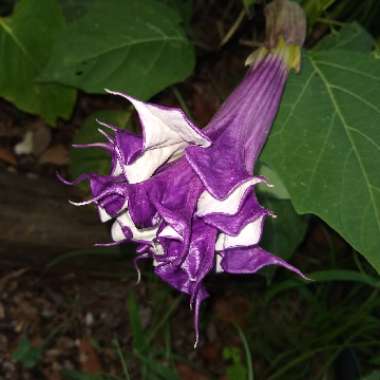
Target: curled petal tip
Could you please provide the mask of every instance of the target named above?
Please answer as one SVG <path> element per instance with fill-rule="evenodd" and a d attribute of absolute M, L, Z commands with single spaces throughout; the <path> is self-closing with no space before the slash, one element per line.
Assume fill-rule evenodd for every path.
<path fill-rule="evenodd" d="M 275 213 L 271 211 L 269 214 L 273 219 L 277 219 L 278 215 Z"/>
<path fill-rule="evenodd" d="M 68 203 L 74 206 L 82 206 L 81 202 L 77 202 L 70 200 L 68 200 Z"/>
<path fill-rule="evenodd" d="M 116 241 L 118 242 L 101 243 L 95 243 L 94 246 L 97 247 L 111 247 L 116 246 L 120 244 L 120 241 Z"/>
<path fill-rule="evenodd" d="M 113 143 L 113 139 L 103 130 L 104 129 L 98 128 L 99 133 L 100 133 L 111 143 Z"/>
<path fill-rule="evenodd" d="M 73 185 L 73 182 L 66 179 L 58 172 L 60 171 L 56 171 L 56 176 L 59 181 L 66 185 L 70 185 L 69 186 Z"/>
<path fill-rule="evenodd" d="M 117 128 L 104 122 L 97 118 L 95 120 L 98 124 L 115 132 L 117 131 Z"/>
<path fill-rule="evenodd" d="M 97 198 L 94 198 L 84 201 L 79 202 L 70 200 L 68 201 L 71 205 L 76 206 L 82 206 L 89 205 L 93 203 L 97 200 Z"/>

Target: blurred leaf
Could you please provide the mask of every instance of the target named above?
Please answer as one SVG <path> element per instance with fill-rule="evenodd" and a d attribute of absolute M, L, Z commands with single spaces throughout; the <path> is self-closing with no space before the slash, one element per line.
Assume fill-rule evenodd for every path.
<path fill-rule="evenodd" d="M 24 111 L 40 115 L 50 124 L 54 124 L 58 117 L 68 118 L 71 114 L 75 101 L 75 91 L 64 86 L 46 83 L 36 83 L 35 80 L 43 69 L 49 57 L 53 42 L 57 34 L 64 27 L 64 21 L 56 0 L 22 0 L 16 5 L 13 16 L 6 18 L 0 18 L 0 95 Z"/>
<path fill-rule="evenodd" d="M 129 323 L 133 339 L 133 343 L 134 349 L 139 353 L 143 353 L 148 347 L 143 328 L 141 324 L 140 314 L 138 305 L 135 296 L 131 291 L 128 298 L 128 309 Z"/>
<path fill-rule="evenodd" d="M 312 27 L 319 17 L 321 17 L 327 9 L 328 8 L 335 3 L 336 0 L 303 0 L 302 5 L 306 14 L 308 21 L 309 28 L 310 27 Z"/>
<path fill-rule="evenodd" d="M 50 268 L 60 264 L 65 261 L 74 259 L 80 257 L 98 255 L 121 255 L 121 248 L 117 246 L 118 247 L 96 247 L 83 250 L 77 250 L 68 252 L 63 254 L 56 257 L 47 264 L 47 268 Z"/>
<path fill-rule="evenodd" d="M 246 8 L 247 9 L 248 9 L 254 4 L 256 0 L 242 0 L 243 4 Z"/>
<path fill-rule="evenodd" d="M 374 47 L 375 41 L 373 37 L 358 23 L 352 23 L 346 25 L 338 32 L 334 32 L 322 39 L 314 49 L 315 51 L 320 50 L 327 50 L 342 49 L 365 53 L 370 51 Z"/>
<path fill-rule="evenodd" d="M 308 223 L 306 218 L 297 214 L 289 200 L 277 199 L 271 196 L 259 195 L 260 200 L 263 206 L 274 212 L 278 216 L 274 218 L 267 217 L 263 236 L 261 243 L 265 249 L 284 259 L 289 259 L 303 240 L 306 232 Z"/>
<path fill-rule="evenodd" d="M 180 380 L 175 370 L 165 365 L 154 359 L 148 355 L 143 355 L 140 351 L 136 351 L 136 355 L 140 360 L 150 371 L 148 379 L 152 379 L 153 378 L 159 380 Z"/>
<path fill-rule="evenodd" d="M 360 379 L 363 380 L 380 380 L 380 371 L 375 371 L 370 374 Z"/>
<path fill-rule="evenodd" d="M 232 363 L 226 367 L 226 374 L 228 380 L 247 380 L 247 371 L 241 361 L 241 355 L 240 350 L 236 347 L 225 347 L 223 351 L 223 355 L 224 359 L 228 360 Z"/>
<path fill-rule="evenodd" d="M 278 172 L 291 196 L 292 202 L 297 212 L 302 214 L 311 213 L 317 215 L 338 232 L 380 272 L 380 177 L 377 172 L 380 162 L 380 136 L 379 132 L 380 118 L 380 64 L 367 53 L 336 49 L 305 53 L 301 75 L 290 75 L 282 105 L 271 134 L 263 152 L 262 160 L 267 163 Z"/>
<path fill-rule="evenodd" d="M 359 272 L 348 270 L 329 270 L 316 272 L 310 274 L 310 278 L 315 281 L 320 282 L 344 281 L 349 282 L 353 282 L 365 284 L 373 287 L 380 288 L 380 278 L 375 277 Z"/>
<path fill-rule="evenodd" d="M 115 90 L 124 91 L 135 97 L 146 99 L 168 86 L 185 78 L 192 72 L 194 65 L 194 49 L 187 39 L 180 25 L 181 19 L 175 10 L 154 0 L 110 0 L 106 1 L 96 0 L 82 17 L 73 21 L 61 35 L 54 47 L 52 55 L 47 67 L 42 75 L 40 80 L 57 82 L 80 88 L 91 93 L 104 93 L 104 88 Z"/>
<path fill-rule="evenodd" d="M 27 368 L 32 368 L 41 360 L 43 348 L 39 347 L 34 347 L 26 336 L 22 336 L 15 351 L 13 352 L 12 357 L 14 361 L 19 362 L 23 366 Z"/>
<path fill-rule="evenodd" d="M 293 288 L 302 287 L 306 285 L 311 285 L 316 282 L 320 283 L 341 282 L 349 282 L 366 285 L 370 286 L 374 288 L 380 288 L 380 278 L 375 277 L 359 272 L 348 270 L 329 270 L 323 271 L 313 272 L 308 274 L 309 278 L 313 280 L 310 282 L 308 282 L 293 279 L 284 281 L 276 285 L 273 285 L 266 295 L 267 302 L 277 295 L 282 292 Z"/>
<path fill-rule="evenodd" d="M 133 354 L 140 360 L 141 364 L 140 370 L 142 374 L 142 378 L 164 380 L 179 380 L 176 371 L 162 364 L 154 357 L 154 353 L 148 337 L 148 331 L 144 329 L 141 323 L 141 319 L 139 306 L 134 295 L 131 291 L 128 298 L 128 308 L 129 324 L 133 340 Z"/>
<path fill-rule="evenodd" d="M 266 195 L 274 197 L 278 199 L 290 199 L 290 196 L 286 188 L 278 174 L 272 169 L 267 165 L 260 163 L 258 171 L 258 175 L 265 177 L 269 183 L 272 187 L 268 186 L 264 184 L 259 184 L 257 187 L 259 192 Z"/>
<path fill-rule="evenodd" d="M 94 172 L 105 175 L 108 174 L 111 162 L 111 158 L 109 154 L 101 149 L 93 148 L 72 148 L 70 151 L 70 175 L 75 178 L 84 173 Z M 100 126 L 96 120 L 99 120 L 109 124 L 113 124 L 119 128 L 124 128 L 129 120 L 130 115 L 129 111 L 112 111 L 107 110 L 103 111 L 98 111 L 88 117 L 74 137 L 74 144 L 87 144 L 102 141 L 104 141 L 104 137 L 99 133 L 98 129 Z"/>
<path fill-rule="evenodd" d="M 274 187 L 269 187 L 266 185 L 258 185 L 257 190 L 257 194 L 261 203 L 268 209 L 274 212 L 278 216 L 275 218 L 267 218 L 263 237 L 261 242 L 264 248 L 278 256 L 288 260 L 303 240 L 307 229 L 307 218 L 296 213 L 289 199 L 290 196 L 284 184 L 276 172 L 267 165 L 259 163 L 258 174 L 267 178 L 268 182 Z M 268 273 L 274 273 L 273 269 L 269 269 Z"/>

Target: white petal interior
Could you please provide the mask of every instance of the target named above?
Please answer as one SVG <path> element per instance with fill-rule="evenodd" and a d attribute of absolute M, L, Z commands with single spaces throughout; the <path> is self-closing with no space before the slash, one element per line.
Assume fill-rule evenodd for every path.
<path fill-rule="evenodd" d="M 264 215 L 249 223 L 244 227 L 242 229 L 238 235 L 234 236 L 228 235 L 224 233 L 219 233 L 215 246 L 215 251 L 222 251 L 229 248 L 238 247 L 243 247 L 255 245 L 260 241 L 262 229 L 262 225 L 264 220 Z"/>
<path fill-rule="evenodd" d="M 100 219 L 103 223 L 108 221 L 112 219 L 112 216 L 108 214 L 104 207 L 98 206 L 98 210 Z M 121 212 L 127 209 L 128 207 L 128 199 L 126 199 L 123 205 L 118 212 Z"/>
<path fill-rule="evenodd" d="M 221 264 L 223 257 L 220 253 L 217 253 L 215 256 L 215 269 L 216 273 L 220 273 L 224 272 L 224 270 L 221 265 Z"/>
<path fill-rule="evenodd" d="M 103 207 L 99 206 L 98 205 L 98 210 L 100 219 L 103 223 L 108 221 L 112 219 L 112 218 Z"/>
<path fill-rule="evenodd" d="M 144 148 L 145 150 L 153 148 L 169 146 L 181 142 L 185 142 L 188 144 L 194 144 L 206 147 L 210 145 L 210 141 L 200 133 L 195 128 L 180 110 L 173 108 L 165 108 L 151 104 L 142 102 L 130 97 L 127 97 L 135 107 L 143 124 L 145 133 L 144 140 Z"/>
<path fill-rule="evenodd" d="M 133 105 L 138 113 L 144 129 L 144 153 L 133 163 L 124 167 L 129 183 L 137 183 L 147 179 L 154 173 L 157 168 L 169 160 L 174 155 L 180 154 L 189 144 L 193 144 L 207 147 L 211 145 L 210 140 L 206 137 L 188 120 L 183 112 L 178 109 L 172 108 L 166 108 L 143 102 L 119 92 L 106 91 L 110 93 L 121 96 L 129 100 Z"/>
<path fill-rule="evenodd" d="M 153 243 L 153 250 L 154 254 L 160 256 L 164 255 L 164 253 L 165 253 L 163 248 L 161 244 L 157 243 Z"/>
<path fill-rule="evenodd" d="M 118 176 L 122 174 L 123 172 L 122 166 L 121 165 L 118 159 L 116 159 L 115 167 L 114 167 L 112 172 L 111 175 L 114 176 Z"/>
<path fill-rule="evenodd" d="M 132 231 L 133 240 L 142 241 L 152 241 L 156 237 L 157 233 L 158 227 L 142 229 L 137 229 L 130 216 L 129 212 L 126 211 L 118 217 L 113 224 L 111 230 L 111 236 L 114 241 L 120 241 L 125 239 L 125 236 L 122 231 L 122 227 L 127 227 Z"/>
<path fill-rule="evenodd" d="M 208 214 L 217 213 L 222 213 L 230 215 L 236 214 L 238 210 L 241 203 L 242 198 L 245 194 L 248 188 L 254 185 L 263 181 L 260 177 L 253 177 L 240 185 L 235 189 L 224 199 L 220 200 L 212 196 L 208 191 L 204 191 L 199 198 L 197 205 L 196 215 L 200 217 L 204 216 Z"/>
<path fill-rule="evenodd" d="M 157 235 L 160 237 L 169 238 L 183 241 L 182 237 L 172 226 L 168 225 Z"/>
<path fill-rule="evenodd" d="M 186 147 L 186 143 L 181 143 L 157 149 L 147 150 L 130 165 L 124 165 L 124 170 L 127 177 L 129 183 L 138 183 L 143 181 L 151 177 L 154 172 L 163 164 L 169 160 L 173 155 L 181 151 Z"/>

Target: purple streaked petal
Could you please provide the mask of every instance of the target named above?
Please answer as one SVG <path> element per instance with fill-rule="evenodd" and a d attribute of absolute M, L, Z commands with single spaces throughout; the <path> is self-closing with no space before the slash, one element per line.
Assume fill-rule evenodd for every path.
<path fill-rule="evenodd" d="M 219 234 L 215 247 L 215 251 L 221 251 L 232 248 L 253 246 L 259 243 L 261 238 L 264 224 L 264 219 L 267 214 L 263 214 L 248 223 L 240 230 L 238 234 L 234 236 L 223 233 Z"/>
<path fill-rule="evenodd" d="M 128 200 L 128 185 L 122 183 L 113 177 L 109 176 L 92 175 L 90 178 L 90 186 L 93 196 L 97 198 L 97 205 L 101 207 L 99 211 L 101 218 L 104 214 L 103 220 L 106 219 L 103 210 L 110 216 L 114 217 L 121 211 L 126 207 Z"/>
<path fill-rule="evenodd" d="M 142 137 L 134 135 L 130 132 L 125 130 L 117 129 L 115 133 L 115 138 L 114 140 L 115 148 L 119 154 L 118 157 L 122 166 L 127 165 L 131 163 L 142 153 L 143 147 L 143 141 Z"/>
<path fill-rule="evenodd" d="M 284 260 L 271 254 L 260 247 L 241 248 L 226 250 L 222 254 L 221 266 L 226 273 L 237 274 L 253 274 L 265 267 L 271 265 L 279 265 L 295 273 L 304 279 L 308 279 L 303 273 L 293 266 L 289 264 Z"/>
<path fill-rule="evenodd" d="M 201 303 L 208 295 L 202 283 L 206 275 L 212 270 L 214 263 L 214 247 L 216 235 L 216 229 L 205 224 L 199 219 L 193 223 L 191 240 L 187 254 L 182 263 L 178 265 L 173 262 L 158 265 L 155 269 L 156 274 L 163 280 L 182 292 L 189 294 L 191 298 L 190 302 L 194 310 L 194 326 L 196 334 L 196 345 L 199 337 L 199 311 Z M 167 248 L 168 249 L 174 246 L 168 245 Z M 173 252 L 166 252 L 171 256 Z"/>
<path fill-rule="evenodd" d="M 211 145 L 210 139 L 191 122 L 181 109 L 152 104 L 153 103 L 145 103 L 123 93 L 106 90 L 108 93 L 120 96 L 130 101 L 133 105 L 138 113 L 143 131 L 144 139 L 144 150 L 148 150 L 154 148 L 160 148 L 182 142 L 189 144 L 193 144 L 207 147 Z"/>
<path fill-rule="evenodd" d="M 226 215 L 234 215 L 238 212 L 241 207 L 242 203 L 249 193 L 252 193 L 252 187 L 259 183 L 266 181 L 261 177 L 251 177 L 232 190 L 227 196 L 227 197 L 221 200 L 214 197 L 206 191 L 203 192 L 199 198 L 197 205 L 196 216 L 203 217 L 212 214 L 222 213 Z"/>
<path fill-rule="evenodd" d="M 214 141 L 213 145 L 207 149 L 195 146 L 191 146 L 186 149 L 186 158 L 203 183 L 209 193 L 219 199 L 223 199 L 227 197 L 229 193 L 251 178 L 250 174 L 248 173 L 243 164 L 242 150 L 238 148 L 237 141 L 232 130 L 230 128 L 223 136 Z"/>
<path fill-rule="evenodd" d="M 112 153 L 113 151 L 113 146 L 109 143 L 90 143 L 86 144 L 72 144 L 72 147 L 78 149 L 84 149 L 91 148 L 102 149 L 108 152 Z"/>
<path fill-rule="evenodd" d="M 230 215 L 223 213 L 217 213 L 209 214 L 203 217 L 204 222 L 215 227 L 220 231 L 226 234 L 234 236 L 238 234 L 245 225 L 263 215 L 271 215 L 271 212 L 262 207 L 258 202 L 254 194 L 250 194 L 248 193 L 243 201 L 243 202 L 237 213 L 234 215 Z"/>
<path fill-rule="evenodd" d="M 158 227 L 146 228 L 142 229 L 138 229 L 133 222 L 131 217 L 128 211 L 124 211 L 123 213 L 118 216 L 112 226 L 111 231 L 112 238 L 116 241 L 130 239 L 137 242 L 150 242 L 155 239 L 157 235 Z"/>
<path fill-rule="evenodd" d="M 207 296 L 203 283 L 206 276 L 216 266 L 216 272 L 224 271 L 228 273 L 254 273 L 267 265 L 280 265 L 302 276 L 301 272 L 280 258 L 272 255 L 258 246 L 261 236 L 265 217 L 272 214 L 259 204 L 252 188 L 264 179 L 252 176 L 255 162 L 264 144 L 277 111 L 288 72 L 291 67 L 298 67 L 300 51 L 297 46 L 287 47 L 286 40 L 292 33 L 284 35 L 285 39 L 279 39 L 269 31 L 271 40 L 275 38 L 279 45 L 259 49 L 253 65 L 239 86 L 224 103 L 219 111 L 203 131 L 198 130 L 181 110 L 142 102 L 119 92 L 108 92 L 125 98 L 133 104 L 141 121 L 142 137 L 114 127 L 109 128 L 112 136 L 101 130 L 108 142 L 95 145 L 112 152 L 112 168 L 109 176 L 88 175 L 94 198 L 81 204 L 93 203 L 97 205 L 102 220 L 115 218 L 111 232 L 115 244 L 129 240 L 139 243 L 137 258 L 152 258 L 155 273 L 168 284 L 191 297 L 190 304 L 194 310 L 194 323 L 197 343 L 199 339 L 199 311 L 201 303 Z M 292 14 L 292 8 L 286 0 L 275 0 L 276 5 L 272 9 L 271 17 L 285 9 L 285 13 L 274 23 L 279 31 L 291 28 L 286 16 Z M 297 37 L 305 34 L 303 28 L 295 28 Z M 303 11 L 298 7 L 298 15 Z"/>
<path fill-rule="evenodd" d="M 143 131 L 143 146 L 140 155 L 123 167 L 129 183 L 138 183 L 150 178 L 157 169 L 171 159 L 180 155 L 189 144 L 201 145 L 206 147 L 211 144 L 210 140 L 199 130 L 192 124 L 182 111 L 176 108 L 170 108 L 142 102 L 127 95 L 119 92 L 113 92 L 108 90 L 109 93 L 121 96 L 129 100 L 133 105 L 137 111 L 140 119 Z"/>
<path fill-rule="evenodd" d="M 150 182 L 152 184 L 150 188 L 149 194 L 151 201 L 154 205 L 157 211 L 167 224 L 171 225 L 176 231 L 185 241 L 189 238 L 191 222 L 192 217 L 194 213 L 199 196 L 203 189 L 202 183 L 200 181 L 184 159 L 180 159 L 175 164 L 156 174 Z"/>

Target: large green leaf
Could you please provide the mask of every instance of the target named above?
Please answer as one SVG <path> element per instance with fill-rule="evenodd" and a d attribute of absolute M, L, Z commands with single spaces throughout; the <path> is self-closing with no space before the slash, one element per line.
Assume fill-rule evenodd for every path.
<path fill-rule="evenodd" d="M 92 3 L 87 12 L 83 17 L 73 20 L 59 38 L 47 67 L 40 79 L 57 82 L 77 87 L 91 93 L 104 93 L 104 88 L 123 91 L 140 98 L 147 99 L 167 86 L 183 79 L 191 73 L 194 65 L 194 49 L 187 39 L 180 25 L 181 19 L 175 10 L 154 0 L 97 0 Z"/>
<path fill-rule="evenodd" d="M 352 23 L 344 26 L 339 32 L 335 32 L 329 35 L 325 38 L 321 40 L 314 50 L 326 50 L 333 49 L 348 50 L 352 50 L 358 52 L 367 52 L 371 50 L 375 45 L 375 41 L 373 37 L 360 25 L 356 23 Z"/>
<path fill-rule="evenodd" d="M 316 214 L 337 231 L 380 272 L 380 127 L 380 62 L 376 60 L 368 53 L 360 53 L 350 50 L 328 50 L 305 53 L 301 75 L 292 75 L 289 80 L 281 108 L 271 135 L 261 158 L 277 171 L 285 183 L 297 212 Z"/>
<path fill-rule="evenodd" d="M 69 118 L 75 101 L 75 91 L 64 86 L 53 84 L 40 84 L 35 81 L 48 59 L 55 36 L 65 24 L 56 0 L 21 0 L 16 7 L 13 15 L 9 18 L 0 18 L 0 95 L 13 103 L 19 108 L 28 112 L 41 115 L 47 122 L 54 124 L 58 117 Z"/>

